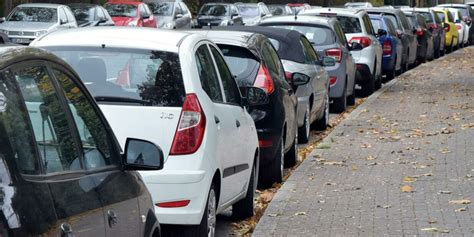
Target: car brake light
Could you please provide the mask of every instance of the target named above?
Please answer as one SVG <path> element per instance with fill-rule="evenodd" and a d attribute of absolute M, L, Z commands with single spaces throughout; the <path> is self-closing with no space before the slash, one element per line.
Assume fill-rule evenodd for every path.
<path fill-rule="evenodd" d="M 384 40 L 383 47 L 383 55 L 391 55 L 392 53 L 392 45 L 390 41 L 386 40 L 385 42 Z"/>
<path fill-rule="evenodd" d="M 182 200 L 180 201 L 167 202 L 161 203 L 156 203 L 155 205 L 162 208 L 172 208 L 183 207 L 187 206 L 190 202 L 190 200 Z"/>
<path fill-rule="evenodd" d="M 261 88 L 265 90 L 266 90 L 267 94 L 269 94 L 273 93 L 274 89 L 274 86 L 273 81 L 268 71 L 264 65 L 262 64 L 261 64 L 257 74 L 256 81 L 255 79 L 254 86 L 257 87 Z"/>
<path fill-rule="evenodd" d="M 418 28 L 416 31 L 416 34 L 419 36 L 423 36 L 424 35 L 424 31 L 422 29 Z"/>
<path fill-rule="evenodd" d="M 335 85 L 337 81 L 337 77 L 335 76 L 330 76 L 329 78 L 330 86 L 331 86 Z"/>
<path fill-rule="evenodd" d="M 260 148 L 269 147 L 273 146 L 273 142 L 270 140 L 259 140 L 259 146 Z"/>
<path fill-rule="evenodd" d="M 446 23 L 445 26 L 445 31 L 448 32 L 450 31 L 450 25 Z"/>
<path fill-rule="evenodd" d="M 461 30 L 462 26 L 461 24 L 456 24 L 456 26 L 457 30 Z"/>
<path fill-rule="evenodd" d="M 339 48 L 332 48 L 334 49 L 329 49 L 325 50 L 325 52 L 326 56 L 333 57 L 336 61 L 336 62 L 340 63 L 342 59 L 342 50 Z"/>
<path fill-rule="evenodd" d="M 191 154 L 197 151 L 201 144 L 203 139 L 206 123 L 206 118 L 198 99 L 195 94 L 187 94 L 183 105 L 178 126 L 175 134 L 170 153 L 170 155 L 178 155 Z"/>
<path fill-rule="evenodd" d="M 434 23 L 428 23 L 428 27 L 432 29 L 438 29 L 438 25 Z"/>
<path fill-rule="evenodd" d="M 366 37 L 354 37 L 349 41 L 352 42 L 356 42 L 360 44 L 365 48 L 370 46 L 372 42 L 370 38 Z"/>

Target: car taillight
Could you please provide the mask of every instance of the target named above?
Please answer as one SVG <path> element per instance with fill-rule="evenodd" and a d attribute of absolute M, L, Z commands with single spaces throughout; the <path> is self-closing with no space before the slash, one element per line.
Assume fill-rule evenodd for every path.
<path fill-rule="evenodd" d="M 397 32 L 397 37 L 401 39 L 403 35 L 403 32 L 399 30 L 397 30 L 396 34 Z"/>
<path fill-rule="evenodd" d="M 370 46 L 372 42 L 370 38 L 366 37 L 354 37 L 349 41 L 352 42 L 356 42 L 360 44 L 365 48 Z"/>
<path fill-rule="evenodd" d="M 422 29 L 418 28 L 416 31 L 416 34 L 419 36 L 423 36 L 424 35 L 424 31 Z"/>
<path fill-rule="evenodd" d="M 205 130 L 206 122 L 206 118 L 198 99 L 195 94 L 187 94 L 183 105 L 178 126 L 175 134 L 170 153 L 170 155 L 179 155 L 192 154 L 198 150 L 202 142 Z"/>
<path fill-rule="evenodd" d="M 330 76 L 329 78 L 330 86 L 331 86 L 335 85 L 337 81 L 337 77 L 335 76 Z"/>
<path fill-rule="evenodd" d="M 183 207 L 187 206 L 190 202 L 190 200 L 183 200 L 181 201 L 168 202 L 160 203 L 156 203 L 155 205 L 162 208 L 172 208 Z"/>
<path fill-rule="evenodd" d="M 336 62 L 340 63 L 342 59 L 342 50 L 339 48 L 332 48 L 334 49 L 329 49 L 325 50 L 325 52 L 326 56 L 331 57 L 333 57 L 336 61 Z"/>
<path fill-rule="evenodd" d="M 438 25 L 434 23 L 429 23 L 427 24 L 428 28 L 433 30 L 438 29 Z"/>
<path fill-rule="evenodd" d="M 390 41 L 386 40 L 385 42 L 384 40 L 383 47 L 383 55 L 391 55 L 392 53 L 392 45 Z"/>
<path fill-rule="evenodd" d="M 462 26 L 461 24 L 456 24 L 456 26 L 457 30 L 461 30 Z"/>
<path fill-rule="evenodd" d="M 448 32 L 450 31 L 450 25 L 446 23 L 445 24 L 445 31 Z"/>
<path fill-rule="evenodd" d="M 264 65 L 262 64 L 261 64 L 257 74 L 256 81 L 255 79 L 254 86 L 257 87 L 261 88 L 265 90 L 266 90 L 267 94 L 269 94 L 273 93 L 274 89 L 274 86 L 273 81 L 268 71 Z"/>

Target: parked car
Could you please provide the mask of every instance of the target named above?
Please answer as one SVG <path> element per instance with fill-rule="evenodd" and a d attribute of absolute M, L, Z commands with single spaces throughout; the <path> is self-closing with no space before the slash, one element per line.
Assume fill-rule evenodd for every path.
<path fill-rule="evenodd" d="M 235 5 L 238 9 L 243 19 L 243 23 L 248 26 L 257 25 L 260 21 L 266 17 L 271 17 L 272 15 L 268 8 L 267 7 L 263 2 L 258 2 L 260 3 L 236 3 Z"/>
<path fill-rule="evenodd" d="M 397 9 L 368 8 L 367 11 L 370 15 L 382 15 L 388 18 L 392 22 L 396 29 L 398 37 L 402 40 L 403 48 L 402 65 L 403 71 L 407 71 L 410 66 L 414 66 L 416 64 L 417 52 L 417 39 L 415 33 L 413 32 L 413 28 L 403 12 L 401 10 Z"/>
<path fill-rule="evenodd" d="M 433 8 L 434 12 L 436 13 L 443 23 L 445 32 L 446 32 L 445 37 L 445 47 L 447 52 L 451 52 L 457 48 L 459 44 L 459 33 L 456 26 L 454 22 L 454 19 L 450 11 L 446 9 L 442 8 Z"/>
<path fill-rule="evenodd" d="M 1 206 L 2 210 L 0 227 L 3 236 L 72 236 L 76 235 L 93 236 L 160 236 L 160 227 L 154 212 L 154 207 L 151 197 L 138 173 L 131 170 L 159 170 L 164 166 L 163 154 L 160 148 L 150 142 L 133 138 L 126 139 L 125 153 L 121 155 L 121 150 L 106 120 L 74 70 L 58 57 L 39 49 L 19 46 L 0 47 L 0 95 L 2 102 L 0 108 L 0 148 Z"/>
<path fill-rule="evenodd" d="M 222 51 L 240 88 L 255 86 L 264 89 L 269 95 L 268 103 L 249 107 L 249 112 L 255 122 L 258 134 L 260 153 L 258 186 L 263 187 L 271 187 L 274 182 L 280 183 L 283 179 L 283 166 L 293 165 L 297 160 L 297 152 L 298 134 L 296 114 L 297 99 L 293 91 L 294 87 L 308 82 L 306 77 L 296 74 L 291 82 L 285 81 L 285 73 L 280 58 L 268 38 L 260 34 L 247 32 L 213 30 L 211 31 L 201 31 L 196 33 L 204 34 L 216 43 Z"/>
<path fill-rule="evenodd" d="M 389 19 L 383 16 L 370 16 L 371 21 L 375 32 L 377 32 L 378 39 L 381 44 L 383 48 L 382 70 L 382 74 L 385 75 L 387 81 L 388 80 L 393 79 L 396 74 L 401 74 L 402 70 L 402 52 L 403 48 L 401 39 L 398 37 L 395 26 L 393 24 Z"/>
<path fill-rule="evenodd" d="M 348 2 L 344 4 L 344 7 L 347 8 L 370 8 L 374 6 L 369 2 Z"/>
<path fill-rule="evenodd" d="M 420 14 L 415 12 L 404 12 L 413 27 L 413 31 L 416 33 L 418 42 L 417 53 L 417 61 L 420 63 L 424 63 L 428 60 L 434 59 L 434 41 L 433 36 L 429 30 L 426 22 L 426 18 Z"/>
<path fill-rule="evenodd" d="M 36 38 L 49 32 L 62 29 L 77 28 L 77 22 L 70 8 L 64 5 L 52 4 L 37 3 L 35 4 L 22 4 L 17 6 L 9 13 L 7 17 L 1 19 L 0 32 L 5 33 L 9 38 L 12 43 L 28 45 Z"/>
<path fill-rule="evenodd" d="M 157 24 L 156 20 L 154 16 L 149 8 L 147 4 L 140 2 L 125 2 L 116 1 L 112 2 L 109 2 L 104 5 L 109 14 L 112 18 L 116 26 L 146 27 L 156 28 Z"/>
<path fill-rule="evenodd" d="M 162 171 L 143 171 L 141 175 L 152 195 L 159 223 L 184 225 L 184 235 L 214 236 L 217 214 L 232 205 L 235 217 L 246 218 L 253 215 L 253 197 L 256 186 L 259 160 L 258 138 L 254 122 L 244 107 L 261 105 L 268 101 L 268 94 L 261 88 L 247 87 L 247 98 L 242 98 L 238 87 L 220 51 L 214 43 L 200 35 L 174 31 L 132 28 L 108 28 L 69 31 L 59 34 L 50 34 L 37 41 L 35 46 L 44 48 L 65 59 L 79 74 L 92 93 L 118 137 L 120 144 L 124 147 L 125 137 L 133 137 L 149 140 L 163 147 L 165 166 Z M 129 187 L 123 186 L 121 190 Z"/>
<path fill-rule="evenodd" d="M 361 9 L 346 9 L 342 8 L 338 9 L 330 8 L 321 8 L 319 9 L 313 9 L 305 11 L 302 15 L 322 16 L 336 18 L 341 24 L 346 37 L 350 44 L 357 43 L 358 47 L 355 47 L 351 54 L 356 63 L 357 70 L 356 79 L 356 83 L 362 87 L 362 94 L 367 96 L 371 94 L 382 85 L 381 77 L 382 69 L 382 47 L 377 39 L 370 19 L 366 11 Z"/>
<path fill-rule="evenodd" d="M 330 85 L 330 99 L 332 103 L 330 106 L 331 110 L 340 113 L 346 110 L 347 104 L 351 105 L 355 105 L 355 81 L 356 67 L 350 51 L 352 48 L 348 45 L 348 41 L 338 20 L 333 18 L 300 15 L 297 17 L 290 16 L 282 17 L 273 17 L 262 21 L 259 25 L 265 26 L 281 28 L 298 31 L 306 36 L 318 54 L 318 57 L 321 58 L 326 56 L 334 58 L 336 62 L 334 66 L 326 66 L 325 69 L 328 72 Z"/>
<path fill-rule="evenodd" d="M 467 24 L 462 20 L 461 10 L 460 10 L 456 8 L 447 8 L 451 13 L 454 19 L 455 24 L 458 31 L 459 37 L 459 47 L 464 47 L 469 41 L 469 28 Z"/>
<path fill-rule="evenodd" d="M 170 29 L 183 29 L 192 27 L 192 15 L 190 11 L 185 3 L 181 1 L 165 1 L 165 2 L 158 0 L 148 0 L 146 1 L 152 13 L 155 17 L 157 22 L 157 28 Z"/>
<path fill-rule="evenodd" d="M 76 19 L 77 23 L 79 27 L 96 26 L 114 26 L 115 24 L 111 17 L 108 13 L 106 9 L 101 6 L 93 4 L 79 3 L 71 4 L 68 5 L 71 9 Z"/>
<path fill-rule="evenodd" d="M 410 12 L 416 12 L 424 16 L 429 30 L 432 33 L 434 42 L 434 57 L 437 58 L 445 54 L 445 35 L 446 33 L 444 29 L 442 20 L 438 16 L 431 8 L 412 8 L 408 9 L 403 9 L 403 11 Z"/>
<path fill-rule="evenodd" d="M 271 5 L 267 5 L 267 6 L 269 10 L 273 17 L 274 16 L 292 15 L 294 14 L 292 10 L 288 5 L 278 4 L 269 4 Z"/>
<path fill-rule="evenodd" d="M 218 26 L 239 25 L 243 25 L 243 20 L 241 16 L 237 7 L 232 4 L 224 3 L 205 3 L 199 11 L 196 22 L 196 28 L 201 28 L 204 26 Z"/>
<path fill-rule="evenodd" d="M 468 3 L 464 4 L 441 4 L 436 7 L 446 7 L 459 9 L 461 12 L 462 20 L 468 25 L 469 31 L 468 37 L 469 39 L 469 43 L 470 45 L 474 44 L 474 28 L 472 27 L 472 23 L 474 16 L 474 11 L 472 7 L 474 3 Z"/>
<path fill-rule="evenodd" d="M 305 10 L 312 9 L 312 6 L 306 3 L 289 3 L 285 5 L 289 6 L 292 10 L 294 15 L 295 14 L 298 14 L 305 11 Z"/>

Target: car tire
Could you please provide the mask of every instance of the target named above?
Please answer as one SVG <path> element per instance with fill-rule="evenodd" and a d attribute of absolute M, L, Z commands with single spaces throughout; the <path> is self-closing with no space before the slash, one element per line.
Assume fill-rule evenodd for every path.
<path fill-rule="evenodd" d="M 247 191 L 246 196 L 241 200 L 232 205 L 232 216 L 234 219 L 241 220 L 251 217 L 254 215 L 254 196 L 256 189 L 256 185 L 257 173 L 256 165 L 253 165 L 251 172 L 251 174 Z"/>
<path fill-rule="evenodd" d="M 361 92 L 364 97 L 370 96 L 375 90 L 375 78 L 371 77 L 370 80 L 363 84 L 362 87 Z"/>
<path fill-rule="evenodd" d="M 436 50 L 435 48 L 434 54 L 434 58 L 436 59 L 440 57 L 441 55 L 441 51 L 439 46 Z"/>
<path fill-rule="evenodd" d="M 268 188 L 272 187 L 273 183 L 281 183 L 283 179 L 284 161 L 284 138 L 285 137 L 281 136 L 279 144 L 277 148 L 276 147 L 277 153 L 274 158 L 267 166 L 268 167 L 262 167 L 261 171 L 266 171 L 264 172 L 259 172 L 259 178 L 258 187 L 261 189 Z"/>
<path fill-rule="evenodd" d="M 323 116 L 315 121 L 314 126 L 315 129 L 321 131 L 326 130 L 327 127 L 329 123 L 329 93 L 327 93 L 324 105 L 324 112 Z"/>
<path fill-rule="evenodd" d="M 333 103 L 331 107 L 332 112 L 339 113 L 341 113 L 345 111 L 347 106 L 347 82 L 345 87 L 344 87 L 342 96 L 337 98 L 333 99 Z"/>
<path fill-rule="evenodd" d="M 203 216 L 199 225 L 195 226 L 191 226 L 187 227 L 184 236 L 198 237 L 209 236 L 215 236 L 216 224 L 217 199 L 216 194 L 216 190 L 213 183 L 211 184 L 206 205 Z"/>
<path fill-rule="evenodd" d="M 295 166 L 298 162 L 298 129 L 296 129 L 296 132 L 294 140 L 291 148 L 285 155 L 284 167 L 287 168 L 289 168 Z"/>
<path fill-rule="evenodd" d="M 352 94 L 347 97 L 347 104 L 350 105 L 355 105 L 356 101 L 355 85 L 355 82 L 353 85 Z"/>
<path fill-rule="evenodd" d="M 310 133 L 310 128 L 311 120 L 310 115 L 311 117 L 310 111 L 310 107 L 308 104 L 306 110 L 305 114 L 304 123 L 302 127 L 300 128 L 298 128 L 298 136 L 299 134 L 298 141 L 300 143 L 307 143 L 309 139 Z"/>

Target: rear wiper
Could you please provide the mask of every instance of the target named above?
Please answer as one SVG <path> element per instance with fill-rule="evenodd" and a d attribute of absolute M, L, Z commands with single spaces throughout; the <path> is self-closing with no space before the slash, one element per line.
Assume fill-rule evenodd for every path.
<path fill-rule="evenodd" d="M 139 104 L 147 106 L 151 106 L 153 104 L 149 101 L 139 99 L 135 99 L 126 97 L 122 97 L 106 96 L 97 96 L 93 98 L 98 102 L 111 102 L 132 103 Z"/>

